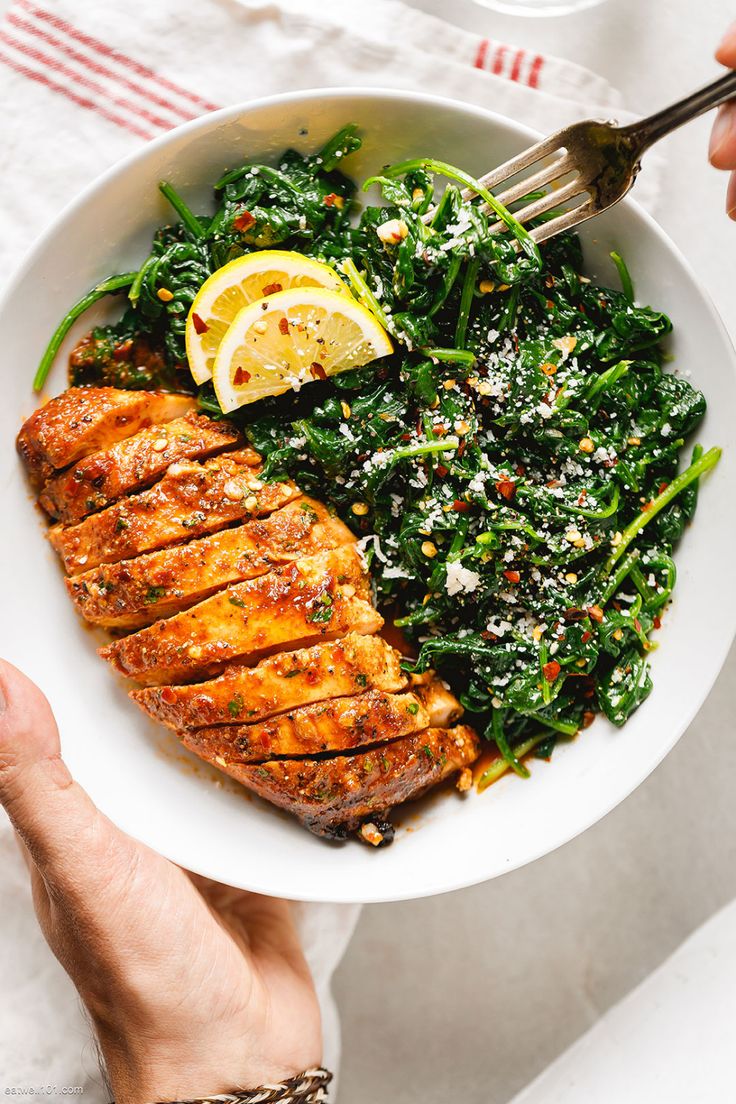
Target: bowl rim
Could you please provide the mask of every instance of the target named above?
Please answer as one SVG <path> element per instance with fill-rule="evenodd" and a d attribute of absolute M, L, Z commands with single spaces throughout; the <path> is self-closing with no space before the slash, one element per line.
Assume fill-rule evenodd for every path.
<path fill-rule="evenodd" d="M 540 138 L 539 132 L 491 109 L 450 97 L 391 87 L 362 85 L 303 89 L 246 100 L 198 117 L 171 129 L 120 159 L 96 176 L 62 208 L 31 244 L 20 264 L 13 270 L 0 296 L 0 315 L 7 307 L 27 273 L 41 258 L 61 226 L 74 217 L 90 198 L 109 182 L 133 172 L 139 164 L 184 135 L 195 137 L 253 111 L 276 106 L 351 99 L 400 101 L 426 108 L 437 106 L 496 125 L 534 143 Z M 471 879 L 466 875 L 436 877 L 430 865 L 425 867 L 421 886 L 403 892 L 371 890 L 358 897 L 355 892 L 335 893 L 327 898 L 317 890 L 292 893 L 287 889 L 248 880 L 248 890 L 272 896 L 276 892 L 300 901 L 330 901 L 344 903 L 375 903 L 423 898 L 473 886 L 529 864 L 576 838 L 611 812 L 644 782 L 681 738 L 702 707 L 722 669 L 736 634 L 736 617 L 731 625 L 719 634 L 719 643 L 712 653 L 711 677 L 693 698 L 669 736 L 639 770 L 626 774 L 624 783 L 612 789 L 607 800 L 571 829 L 567 826 L 545 836 L 540 845 L 523 856 L 508 861 L 503 870 L 479 869 Z M 733 340 L 711 298 L 687 258 L 655 219 L 629 196 L 621 204 L 645 225 L 679 264 L 689 283 L 695 286 L 728 355 L 732 374 L 736 377 L 736 353 Z M 175 835 L 171 837 L 165 853 L 169 860 L 210 877 L 212 873 L 192 866 L 186 855 L 178 854 Z M 157 844 L 141 840 L 156 849 Z"/>

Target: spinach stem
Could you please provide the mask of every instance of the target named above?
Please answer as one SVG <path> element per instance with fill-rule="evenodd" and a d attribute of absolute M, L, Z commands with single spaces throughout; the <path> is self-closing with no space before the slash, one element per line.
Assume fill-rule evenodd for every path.
<path fill-rule="evenodd" d="M 503 756 L 499 756 L 483 773 L 477 784 L 477 792 L 482 792 L 509 770 L 511 765 Z M 549 736 L 545 733 L 541 733 L 517 745 L 513 751 L 519 762 L 540 743 Z"/>
<path fill-rule="evenodd" d="M 722 450 L 714 446 L 681 473 L 659 494 L 654 498 L 647 508 L 626 527 L 617 546 L 611 553 L 603 566 L 602 572 L 603 576 L 608 575 L 612 568 L 625 553 L 629 546 L 647 524 L 684 489 L 717 464 L 721 456 Z"/>
<path fill-rule="evenodd" d="M 161 193 L 176 211 L 184 225 L 195 238 L 202 239 L 205 235 L 205 229 L 201 222 L 193 213 L 176 190 L 167 181 L 161 181 L 158 186 Z"/>
<path fill-rule="evenodd" d="M 627 266 L 620 254 L 616 251 L 611 251 L 610 256 L 618 272 L 624 296 L 632 305 L 635 300 L 635 296 L 633 282 Z"/>
<path fill-rule="evenodd" d="M 129 272 L 108 278 L 94 287 L 73 306 L 64 317 L 53 334 L 41 359 L 33 381 L 33 391 L 38 392 L 43 388 L 56 356 L 65 338 L 75 321 L 95 303 L 106 296 L 131 285 L 137 276 L 137 272 Z"/>
<path fill-rule="evenodd" d="M 491 736 L 504 760 L 507 764 L 519 777 L 528 778 L 529 772 L 509 745 L 504 732 L 503 725 L 506 710 L 492 706 L 491 725 Z"/>
<path fill-rule="evenodd" d="M 352 258 L 347 258 L 342 261 L 341 266 L 343 273 L 347 276 L 352 288 L 358 299 L 367 309 L 371 311 L 385 329 L 389 330 L 388 320 L 378 300 L 369 287 L 364 277 L 359 271 Z"/>
<path fill-rule="evenodd" d="M 441 362 L 456 363 L 471 366 L 475 363 L 476 359 L 475 354 L 467 350 L 451 348 L 441 348 L 434 347 L 422 349 L 423 353 L 430 358 Z"/>
<path fill-rule="evenodd" d="M 455 344 L 458 349 L 465 349 L 467 331 L 475 286 L 480 262 L 478 258 L 474 258 L 468 263 L 465 274 L 461 295 L 455 334 Z"/>

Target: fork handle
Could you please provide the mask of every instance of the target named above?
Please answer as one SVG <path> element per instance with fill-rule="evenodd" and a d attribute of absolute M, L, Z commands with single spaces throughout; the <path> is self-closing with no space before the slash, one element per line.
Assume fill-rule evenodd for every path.
<path fill-rule="evenodd" d="M 638 145 L 641 153 L 655 142 L 687 122 L 731 99 L 736 97 L 736 70 L 726 75 L 670 106 L 650 116 L 621 128 L 621 132 Z"/>

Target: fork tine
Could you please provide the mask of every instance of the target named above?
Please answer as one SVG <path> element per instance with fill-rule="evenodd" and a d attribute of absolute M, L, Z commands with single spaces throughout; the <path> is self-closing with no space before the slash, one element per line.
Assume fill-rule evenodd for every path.
<path fill-rule="evenodd" d="M 562 231 L 570 229 L 599 213 L 601 209 L 596 206 L 591 196 L 587 201 L 557 217 L 530 231 L 530 235 L 537 244 L 541 243 Z"/>
<path fill-rule="evenodd" d="M 486 189 L 491 190 L 503 182 L 542 158 L 558 150 L 565 144 L 558 139 L 566 132 L 560 131 L 535 145 L 513 158 L 509 160 L 491 172 L 480 178 L 480 182 Z M 478 193 L 467 188 L 463 193 L 465 199 Z"/>
<path fill-rule="evenodd" d="M 558 176 L 563 176 L 572 169 L 574 165 L 569 155 L 565 154 L 532 175 L 523 179 L 502 192 L 497 194 L 495 198 L 506 207 L 526 195 L 537 190 L 542 187 L 548 185 Z"/>
<path fill-rule="evenodd" d="M 575 178 L 558 189 L 549 191 L 546 195 L 515 212 L 514 217 L 518 222 L 525 223 L 555 207 L 579 195 L 585 191 L 586 185 L 577 173 Z M 504 229 L 504 224 L 499 221 L 489 227 L 490 232 L 495 232 Z"/>

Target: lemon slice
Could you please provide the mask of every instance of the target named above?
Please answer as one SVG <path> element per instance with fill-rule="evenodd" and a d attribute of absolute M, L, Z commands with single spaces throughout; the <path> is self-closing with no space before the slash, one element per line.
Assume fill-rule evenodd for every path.
<path fill-rule="evenodd" d="M 263 250 L 246 255 L 228 263 L 207 279 L 194 299 L 187 319 L 185 339 L 187 355 L 191 373 L 196 383 L 200 385 L 211 378 L 216 353 L 220 343 L 237 313 L 248 304 L 266 295 L 295 287 L 315 286 L 328 288 L 349 296 L 349 290 L 329 266 L 295 252 L 275 250 Z"/>
<path fill-rule="evenodd" d="M 252 303 L 239 312 L 220 344 L 213 368 L 214 387 L 222 411 L 228 412 L 267 396 L 282 394 L 290 389 L 299 390 L 302 385 L 367 363 L 392 353 L 391 340 L 373 314 L 351 297 L 322 287 L 300 287 L 276 293 Z"/>

